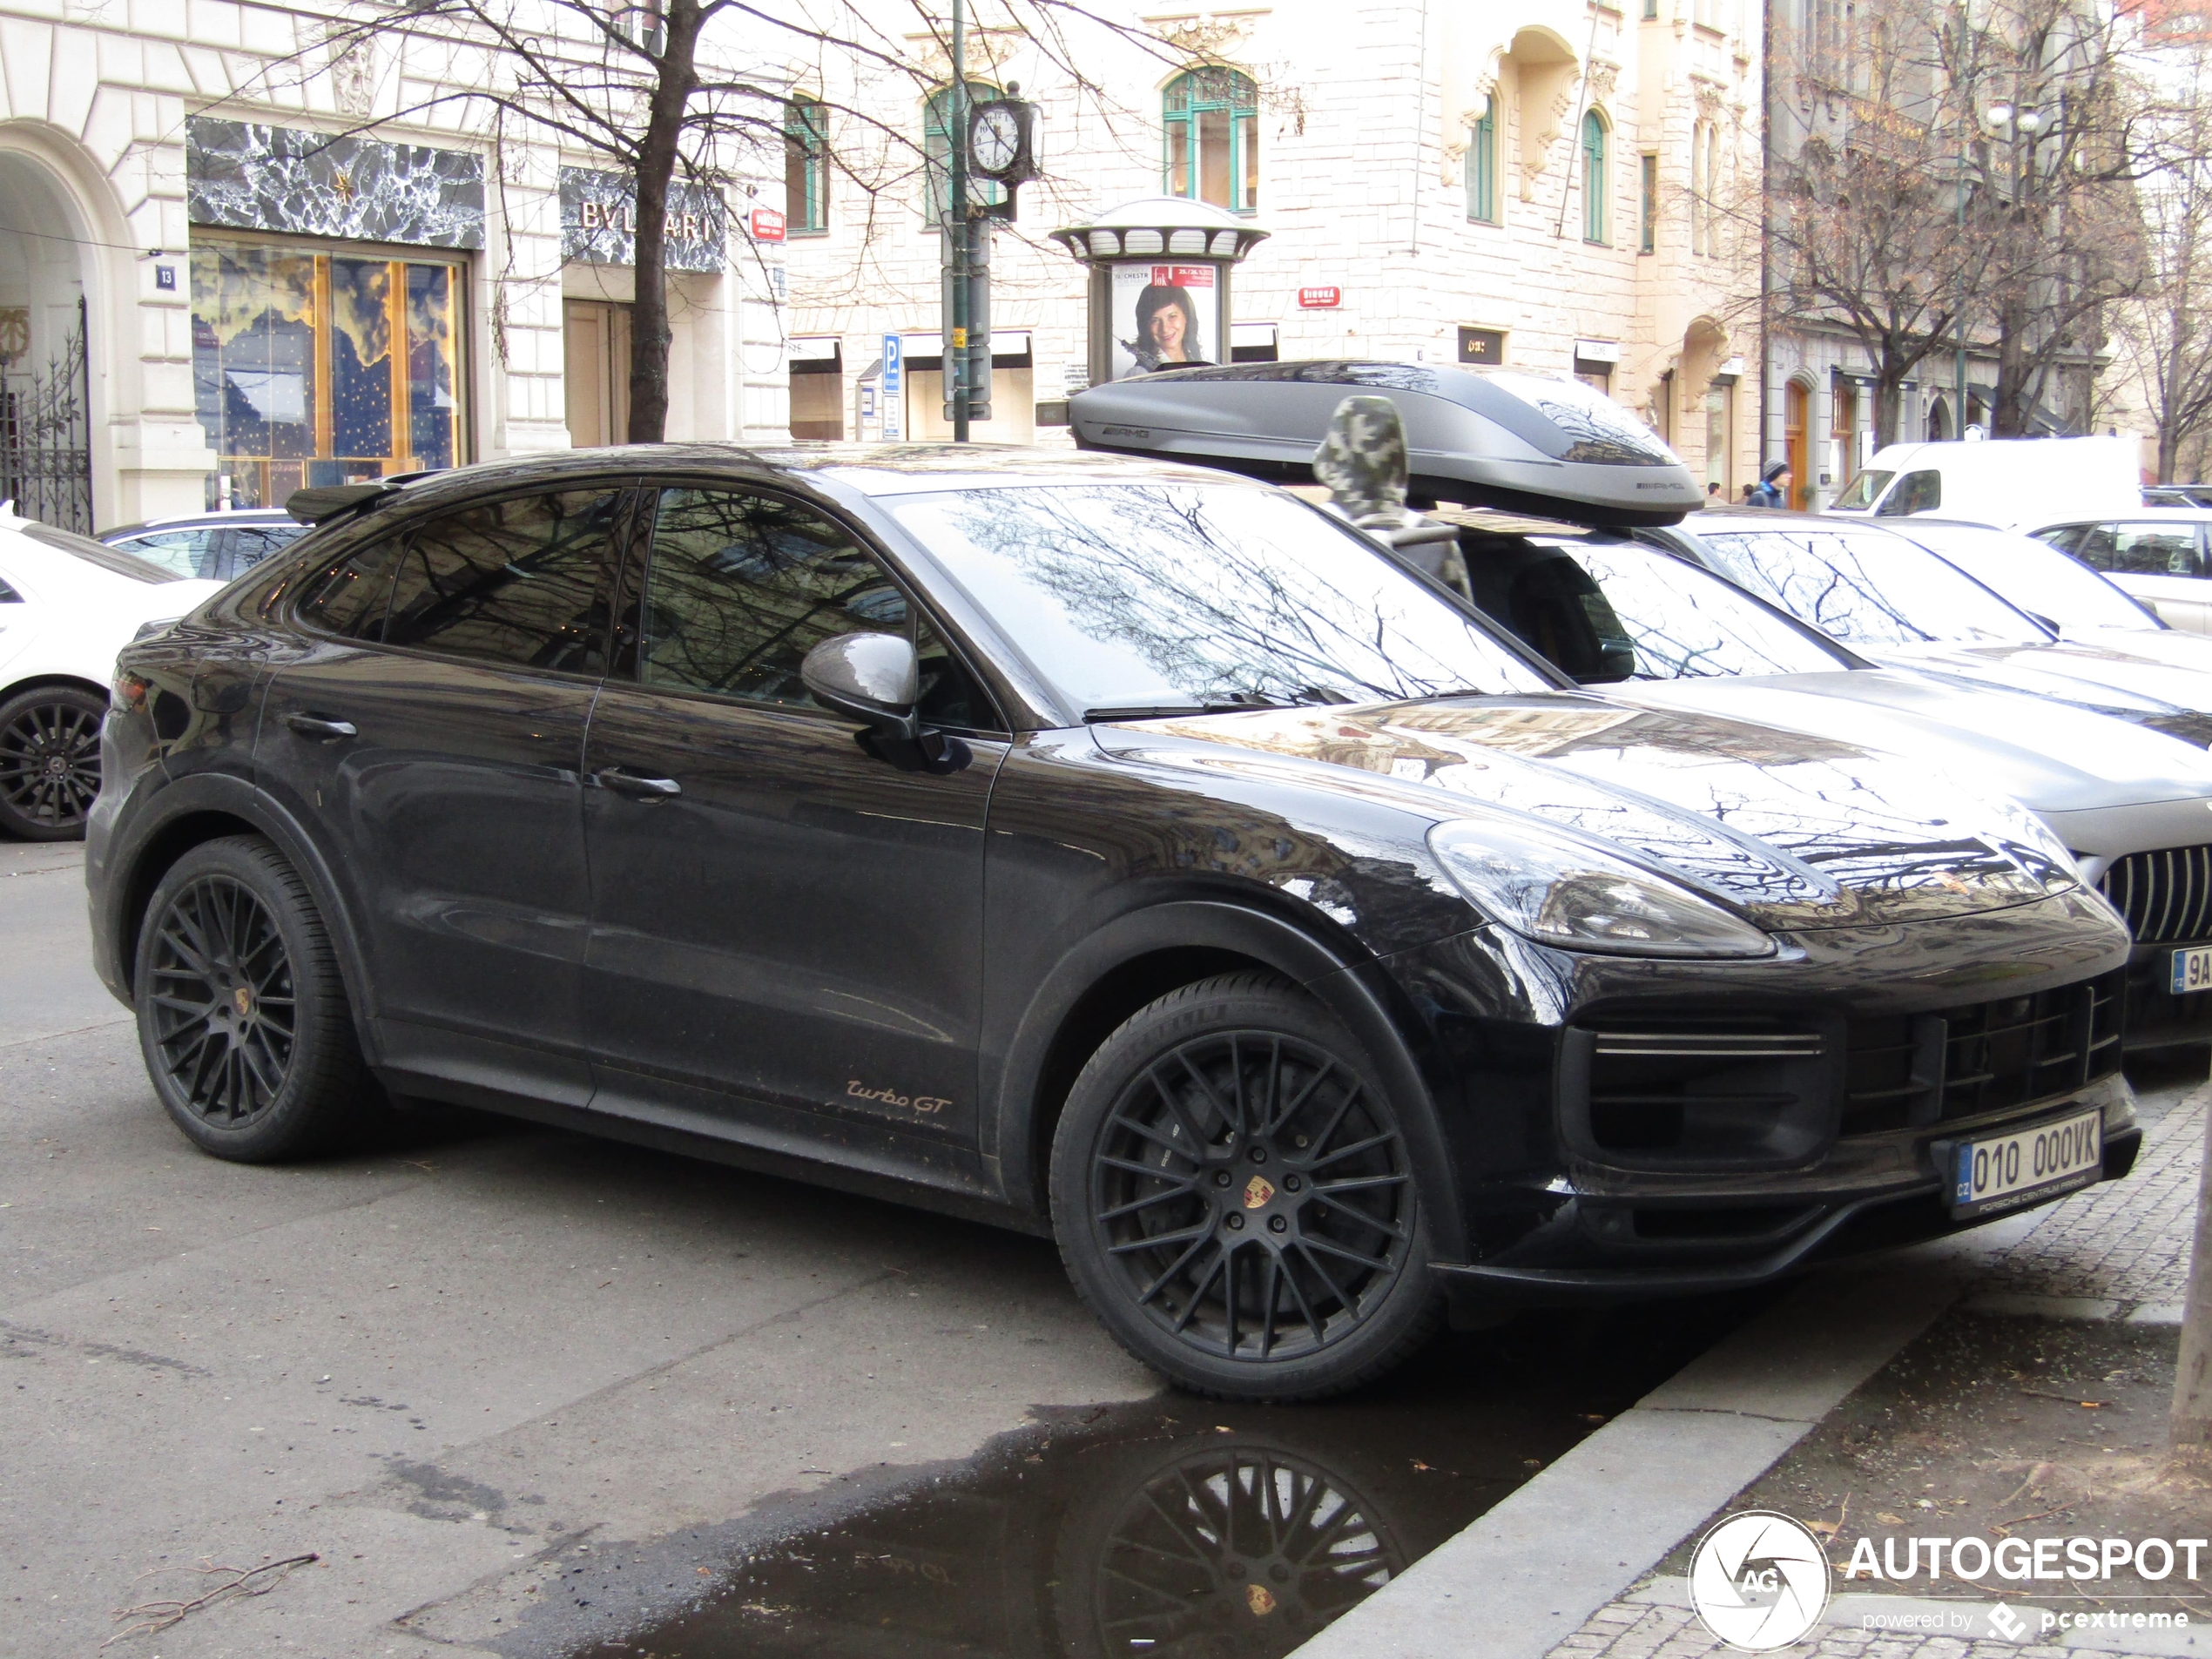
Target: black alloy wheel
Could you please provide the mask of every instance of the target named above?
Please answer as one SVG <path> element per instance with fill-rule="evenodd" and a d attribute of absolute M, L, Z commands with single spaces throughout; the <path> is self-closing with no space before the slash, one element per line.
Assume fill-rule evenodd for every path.
<path fill-rule="evenodd" d="M 1401 1125 L 1359 1049 L 1312 1001 L 1275 979 L 1247 974 L 1184 988 L 1146 1008 L 1107 1042 L 1073 1089 L 1055 1149 L 1053 1194 L 1056 1228 L 1076 1285 L 1124 1345 L 1177 1382 L 1200 1392 L 1255 1399 L 1309 1398 L 1358 1386 L 1393 1366 L 1435 1328 L 1417 1189 Z"/>
<path fill-rule="evenodd" d="M 100 732 L 106 705 L 104 698 L 78 686 L 53 685 L 31 688 L 0 705 L 0 829 L 25 840 L 56 840 L 80 839 L 100 784 Z"/>
<path fill-rule="evenodd" d="M 374 1090 L 360 1055 L 334 954 L 318 914 L 297 874 L 265 841 L 236 836 L 192 847 L 164 877 L 148 906 L 138 944 L 133 986 L 141 1045 L 152 1081 L 172 1119 L 203 1150 L 246 1163 L 270 1161 L 329 1149 L 358 1128 Z"/>
<path fill-rule="evenodd" d="M 1236 1440 L 1171 1455 L 1142 1475 L 1134 1490 L 1118 1481 L 1103 1482 L 1097 1497 L 1073 1525 L 1057 1566 L 1055 1598 L 1062 1633 L 1076 1655 L 1100 1659 L 1147 1650 L 1272 1659 L 1289 1653 L 1406 1569 L 1406 1552 L 1376 1505 L 1339 1476 L 1303 1457 L 1262 1441 Z"/>

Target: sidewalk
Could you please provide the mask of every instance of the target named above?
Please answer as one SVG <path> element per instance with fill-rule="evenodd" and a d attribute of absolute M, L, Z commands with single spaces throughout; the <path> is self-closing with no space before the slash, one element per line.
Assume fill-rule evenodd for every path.
<path fill-rule="evenodd" d="M 2159 1325 L 2179 1324 L 2186 1288 L 2210 1084 L 2149 1124 L 2137 1168 L 2128 1180 L 2094 1187 L 2043 1212 L 2033 1229 L 1995 1257 L 1959 1305 L 1979 1313 Z M 1861 1628 L 1862 1615 L 1878 1607 L 1897 1610 L 1960 1605 L 1845 1594 L 1840 1579 L 1825 1627 L 1817 1637 L 1780 1651 L 1804 1659 L 2054 1659 L 2086 1651 L 2137 1655 L 2212 1654 L 2212 1627 L 2161 1635 L 2083 1632 L 2054 1643 L 1892 1634 Z M 1580 1630 L 1551 1649 L 1551 1659 L 1701 1659 L 1732 1652 L 1709 1634 L 1690 1608 L 1684 1578 L 1654 1575 L 1591 1616 Z"/>

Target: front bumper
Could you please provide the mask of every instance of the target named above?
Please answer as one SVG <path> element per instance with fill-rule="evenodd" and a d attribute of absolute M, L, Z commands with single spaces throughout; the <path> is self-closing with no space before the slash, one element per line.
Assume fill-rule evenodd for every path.
<path fill-rule="evenodd" d="M 2124 1045 L 2130 1054 L 2185 1045 L 2212 1043 L 2212 989 L 2175 995 L 2170 989 L 2170 961 L 2175 950 L 2212 946 L 2212 939 L 2136 946 L 2130 954 L 2125 983 Z"/>
<path fill-rule="evenodd" d="M 1521 1302 L 1699 1291 L 1760 1284 L 1839 1257 L 1961 1230 L 1944 1205 L 1938 1144 L 2002 1132 L 2094 1106 L 2103 1116 L 2107 1177 L 2127 1171 L 2138 1138 L 2132 1095 L 2120 1069 L 2123 980 L 2130 947 L 2119 921 L 2101 901 L 2076 892 L 2014 910 L 1907 927 L 1785 938 L 1783 954 L 1757 964 L 1654 963 L 1561 956 L 1489 929 L 1399 954 L 1387 964 L 1447 1140 L 1448 1176 L 1464 1243 L 1439 1250 L 1438 1274 L 1461 1296 Z"/>
<path fill-rule="evenodd" d="M 1581 1198 L 1558 1213 L 1541 1240 L 1533 1236 L 1497 1260 L 1432 1264 L 1458 1311 L 1615 1300 L 1631 1296 L 1684 1295 L 1750 1288 L 1779 1281 L 1819 1266 L 1969 1231 L 2000 1216 L 1955 1222 L 1947 1214 L 1939 1178 L 1930 1163 L 1926 1178 L 1909 1188 L 1873 1194 L 1816 1194 L 1792 1206 L 1709 1204 L 1694 1212 L 1716 1224 L 1703 1240 L 1647 1236 L 1642 1229 L 1654 1217 L 1675 1212 L 1656 1206 Z M 2125 1128 L 2108 1128 L 2104 1139 L 2102 1180 L 2120 1179 L 2131 1172 L 2142 1135 L 2130 1114 Z M 2054 1202 L 2065 1193 L 2002 1213 L 2012 1216 Z M 1732 1237 L 1728 1231 L 1730 1211 L 1747 1219 Z M 2048 1103 L 2022 1117 L 2049 1116 Z M 2002 1123 L 1980 1127 L 1976 1132 L 2002 1131 Z"/>

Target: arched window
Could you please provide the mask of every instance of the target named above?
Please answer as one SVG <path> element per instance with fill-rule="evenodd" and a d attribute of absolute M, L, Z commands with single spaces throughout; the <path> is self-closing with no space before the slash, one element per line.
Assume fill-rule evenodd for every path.
<path fill-rule="evenodd" d="M 1609 192 L 1608 132 L 1602 116 L 1593 109 L 1584 118 L 1581 135 L 1584 241 L 1602 245 L 1610 240 L 1608 206 Z"/>
<path fill-rule="evenodd" d="M 826 211 L 828 187 L 827 107 L 819 103 L 795 99 L 786 104 L 785 118 L 786 211 L 788 232 L 792 234 L 822 233 L 828 229 Z"/>
<path fill-rule="evenodd" d="M 1488 224 L 1499 224 L 1497 176 L 1497 100 L 1494 95 L 1487 100 L 1481 116 L 1471 125 L 1466 159 L 1466 179 L 1468 219 Z"/>
<path fill-rule="evenodd" d="M 1164 191 L 1168 195 L 1200 199 L 1236 212 L 1249 212 L 1258 209 L 1258 180 L 1256 84 L 1246 76 L 1224 67 L 1204 67 L 1178 75 L 1163 94 Z"/>
<path fill-rule="evenodd" d="M 927 104 L 925 119 L 925 149 L 927 190 L 927 209 L 931 224 L 941 224 L 949 210 L 950 192 L 949 164 L 954 139 L 954 88 L 948 84 L 932 94 Z M 1004 185 L 968 173 L 968 193 L 970 204 L 995 206 L 1004 200 Z M 999 87 L 971 78 L 966 84 L 966 107 L 1001 96 Z M 966 124 L 962 111 L 961 139 L 964 142 Z"/>

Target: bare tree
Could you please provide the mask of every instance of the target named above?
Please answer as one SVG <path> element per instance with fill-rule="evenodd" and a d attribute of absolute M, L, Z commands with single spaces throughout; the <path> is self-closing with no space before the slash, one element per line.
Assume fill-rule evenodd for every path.
<path fill-rule="evenodd" d="M 1946 10 L 1932 0 L 1871 0 L 1858 8 L 1854 28 L 1826 28 L 1828 12 L 1815 7 L 1808 37 L 1782 36 L 1770 72 L 1777 80 L 1775 129 L 1763 209 L 1777 297 L 1784 314 L 1840 328 L 1858 340 L 1874 371 L 1876 442 L 1886 445 L 1899 436 L 1903 387 L 1929 354 L 1951 345 L 1962 312 L 1980 299 L 1986 257 L 1962 206 L 1961 112 L 1943 73 Z"/>
<path fill-rule="evenodd" d="M 2168 167 L 2145 181 L 2141 191 L 2143 279 L 2136 296 L 2120 311 L 2116 329 L 2125 362 L 2143 402 L 2157 425 L 2159 482 L 2175 482 L 2182 455 L 2197 450 L 2212 433 L 2212 230 L 2203 222 L 2212 206 L 2212 111 L 2205 108 L 2205 47 L 2168 57 L 2168 96 L 2177 106 L 2178 153 Z"/>
<path fill-rule="evenodd" d="M 628 441 L 658 443 L 666 434 L 671 334 L 667 274 L 671 201 L 681 185 L 713 191 L 782 169 L 786 146 L 794 141 L 791 89 L 807 66 L 839 60 L 839 84 L 878 85 L 889 76 L 923 97 L 944 80 L 947 13 L 927 0 L 891 0 L 871 9 L 846 0 L 799 0 L 776 4 L 727 0 L 415 0 L 401 12 L 346 19 L 333 29 L 331 55 L 341 56 L 350 41 L 395 30 L 448 47 L 457 66 L 436 89 L 354 132 L 457 102 L 489 109 L 500 119 L 602 160 L 631 184 L 634 279 Z M 841 176 L 871 195 L 929 170 L 927 140 L 909 132 L 904 98 L 886 102 L 810 93 L 810 116 L 879 161 L 865 172 L 835 158 Z M 1089 42 L 1070 38 L 1073 29 L 1106 32 L 1162 51 L 1157 37 L 1101 19 L 1072 0 L 992 0 L 995 34 L 1021 40 L 1077 89 L 1089 84 L 1080 66 Z"/>

